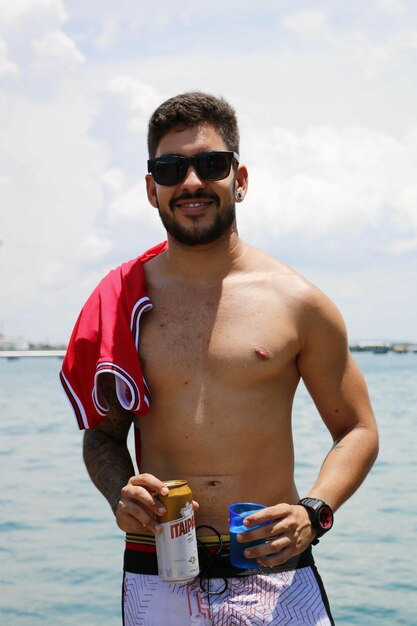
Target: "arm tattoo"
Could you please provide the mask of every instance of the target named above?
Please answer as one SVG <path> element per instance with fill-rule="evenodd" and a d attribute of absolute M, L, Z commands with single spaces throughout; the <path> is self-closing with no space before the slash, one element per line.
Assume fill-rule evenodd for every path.
<path fill-rule="evenodd" d="M 83 455 L 87 470 L 92 481 L 99 490 L 109 502 L 115 511 L 120 494 L 122 488 L 135 473 L 132 461 L 127 447 L 114 440 L 112 440 L 106 435 L 100 432 L 91 431 L 87 431 L 84 436 Z"/>
<path fill-rule="evenodd" d="M 334 442 L 331 448 L 327 454 L 324 460 L 322 465 L 324 465 L 324 464 L 332 452 L 341 449 L 345 447 L 343 443 L 341 438 Z"/>
<path fill-rule="evenodd" d="M 94 429 L 85 431 L 83 443 L 83 458 L 90 477 L 94 484 L 109 502 L 115 513 L 122 488 L 135 473 L 133 463 L 127 445 L 127 436 L 133 420 L 133 415 L 128 411 L 122 408 L 117 398 L 113 380 L 113 384 L 105 385 L 100 389 L 110 406 L 110 410 L 101 424 Z"/>
<path fill-rule="evenodd" d="M 336 440 L 338 441 L 335 441 L 329 453 L 335 450 L 336 450 L 340 449 L 344 447 L 344 445 L 340 440 Z"/>
<path fill-rule="evenodd" d="M 118 399 L 116 389 L 114 382 L 112 383 L 106 382 L 102 385 L 100 385 L 100 390 L 107 402 L 111 408 L 123 410 Z"/>

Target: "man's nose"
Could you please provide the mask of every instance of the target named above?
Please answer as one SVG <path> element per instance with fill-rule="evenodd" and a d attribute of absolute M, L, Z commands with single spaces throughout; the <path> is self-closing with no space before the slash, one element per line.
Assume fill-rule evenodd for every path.
<path fill-rule="evenodd" d="M 205 183 L 204 179 L 200 178 L 198 174 L 193 165 L 189 165 L 188 169 L 185 177 L 181 184 L 182 189 L 187 190 L 194 189 L 192 190 L 198 189 L 204 187 Z"/>

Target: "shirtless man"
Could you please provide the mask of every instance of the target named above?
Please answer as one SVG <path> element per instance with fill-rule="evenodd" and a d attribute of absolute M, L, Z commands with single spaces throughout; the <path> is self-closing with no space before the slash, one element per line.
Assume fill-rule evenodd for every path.
<path fill-rule="evenodd" d="M 264 537 L 268 542 L 250 549 L 249 554 L 261 567 L 250 576 L 229 578 L 229 590 L 212 597 L 210 607 L 198 582 L 180 587 L 182 592 L 139 569 L 124 574 L 125 624 L 230 624 L 281 624 L 284 598 L 288 617 L 292 609 L 282 585 L 289 587 L 288 576 L 306 597 L 305 614 L 296 611 L 286 625 L 333 624 L 324 591 L 317 606 L 317 573 L 308 592 L 296 577 L 314 568 L 310 547 L 318 532 L 312 509 L 299 504 L 300 495 L 322 500 L 334 511 L 361 485 L 377 455 L 377 430 L 365 383 L 349 351 L 344 323 L 335 305 L 319 290 L 286 265 L 240 240 L 236 226 L 235 203 L 244 200 L 248 185 L 247 168 L 239 162 L 238 132 L 233 109 L 224 101 L 197 92 L 174 97 L 159 107 L 150 120 L 148 142 L 150 161 L 146 182 L 149 201 L 158 211 L 167 232 L 168 248 L 144 264 L 147 292 L 154 308 L 141 321 L 139 356 L 152 398 L 147 416 L 137 417 L 119 406 L 112 373 L 102 373 L 99 386 L 111 409 L 101 423 L 84 434 L 84 458 L 90 477 L 112 506 L 118 526 L 130 537 L 160 534 L 158 494 L 166 493 L 162 480 L 184 478 L 192 488 L 197 525 L 210 525 L 223 535 L 228 533 L 228 504 L 240 501 L 261 502 L 268 507 L 247 518 L 247 532 L 241 537 L 242 543 Z M 294 461 L 291 422 L 292 402 L 301 377 L 334 441 L 309 494 L 298 494 L 294 481 Z M 172 156 L 192 157 L 226 151 L 233 152 L 219 180 L 215 180 L 206 162 L 173 163 Z M 136 473 L 125 442 L 133 421 L 141 436 L 140 473 Z M 248 607 L 249 590 L 242 584 L 258 584 L 275 598 L 257 611 Z M 251 532 L 250 527 L 261 522 L 270 523 Z M 303 567 L 302 555 L 308 555 L 308 567 Z M 234 592 L 238 588 L 242 613 Z M 146 588 L 148 601 L 140 597 Z"/>

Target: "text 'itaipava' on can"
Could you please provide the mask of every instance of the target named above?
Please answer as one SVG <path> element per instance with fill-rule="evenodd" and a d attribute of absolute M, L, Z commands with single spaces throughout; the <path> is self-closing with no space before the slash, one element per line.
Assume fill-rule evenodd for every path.
<path fill-rule="evenodd" d="M 159 576 L 166 582 L 186 582 L 194 579 L 199 573 L 199 567 L 194 515 L 191 491 L 186 480 L 170 480 L 163 483 L 170 490 L 167 496 L 157 496 L 166 509 L 166 513 L 159 519 L 163 530 L 161 534 L 156 535 L 156 545 Z"/>

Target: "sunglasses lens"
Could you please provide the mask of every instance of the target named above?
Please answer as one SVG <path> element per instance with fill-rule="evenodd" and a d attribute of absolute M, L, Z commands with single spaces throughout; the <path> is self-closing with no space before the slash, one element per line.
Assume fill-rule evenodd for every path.
<path fill-rule="evenodd" d="M 227 177 L 230 171 L 232 158 L 229 152 L 213 152 L 200 155 L 196 158 L 196 165 L 199 175 L 206 180 L 216 181 L 217 180 L 221 180 Z"/>
<path fill-rule="evenodd" d="M 155 180 L 158 184 L 170 186 L 177 184 L 184 178 L 186 169 L 186 164 L 183 159 L 176 157 L 171 157 L 173 158 L 159 159 L 154 161 L 152 169 L 152 173 Z"/>

